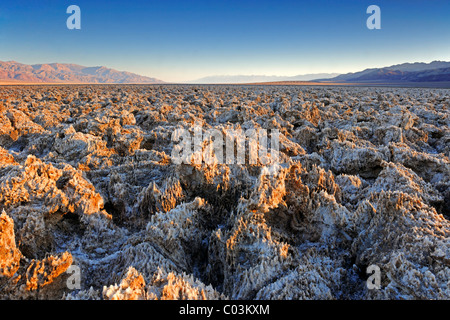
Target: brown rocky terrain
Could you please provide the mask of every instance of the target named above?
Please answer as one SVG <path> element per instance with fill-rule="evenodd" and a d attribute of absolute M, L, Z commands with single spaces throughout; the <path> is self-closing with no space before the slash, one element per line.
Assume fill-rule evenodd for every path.
<path fill-rule="evenodd" d="M 450 89 L 284 86 L 74 85 L 70 86 L 12 86 L 0 88 L 0 299 L 450 299 Z M 171 135 L 178 127 L 190 130 L 195 122 L 223 131 L 239 128 L 279 129 L 280 134 L 280 162 L 269 164 L 174 164 L 171 157 L 175 144 Z M 380 267 L 380 289 L 369 289 L 367 268 L 372 265 Z"/>

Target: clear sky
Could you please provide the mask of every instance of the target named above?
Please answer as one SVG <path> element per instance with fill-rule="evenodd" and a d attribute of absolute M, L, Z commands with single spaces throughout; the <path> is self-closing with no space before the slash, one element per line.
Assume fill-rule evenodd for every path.
<path fill-rule="evenodd" d="M 102 65 L 122 71 L 129 71 L 167 81 L 185 81 L 211 75 L 269 75 L 290 76 L 309 73 L 334 72 L 343 73 L 357 71 L 370 67 L 380 67 L 406 62 L 430 62 L 434 60 L 450 60 L 450 1 L 430 0 L 426 1 L 378 0 L 343 0 L 339 1 L 313 0 L 309 1 L 223 0 L 200 1 L 192 0 L 173 1 L 167 0 L 129 0 L 125 1 L 111 0 L 92 1 L 84 0 L 1 0 L 0 5 L 0 60 L 5 61 L 13 60 L 28 64 L 58 62 L 95 66 Z M 81 8 L 81 30 L 70 30 L 66 28 L 67 7 L 74 4 Z M 370 30 L 366 27 L 367 7 L 374 4 L 381 8 L 381 30 Z"/>

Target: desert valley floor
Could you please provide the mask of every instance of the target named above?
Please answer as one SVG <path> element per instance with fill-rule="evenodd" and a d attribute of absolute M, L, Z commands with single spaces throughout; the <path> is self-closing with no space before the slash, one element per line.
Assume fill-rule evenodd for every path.
<path fill-rule="evenodd" d="M 56 85 L 52 86 L 0 86 L 0 299 L 389 299 L 450 299 L 450 89 L 317 86 L 85 85 Z M 190 132 L 195 123 L 201 123 L 203 130 L 214 128 L 222 132 L 239 129 L 279 130 L 279 162 L 269 164 L 175 163 L 171 158 L 176 142 L 173 138 L 174 130 L 182 128 Z"/>

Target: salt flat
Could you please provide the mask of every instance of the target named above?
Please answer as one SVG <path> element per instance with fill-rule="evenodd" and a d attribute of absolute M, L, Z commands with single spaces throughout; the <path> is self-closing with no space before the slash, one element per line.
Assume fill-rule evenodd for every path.
<path fill-rule="evenodd" d="M 94 85 L 34 86 L 0 86 L 0 299 L 374 299 L 450 299 L 450 258 L 450 89 L 359 87 L 345 86 Z M 280 158 L 270 164 L 174 163 L 172 156 L 178 142 L 172 138 L 178 128 L 193 133 L 195 124 L 200 124 L 203 131 L 214 129 L 224 133 L 240 129 L 276 130 L 280 133 L 279 146 Z M 367 271 L 379 270 L 379 284 Z M 206 139 L 201 142 L 205 148 L 213 141 Z M 249 137 L 241 136 L 247 146 Z"/>

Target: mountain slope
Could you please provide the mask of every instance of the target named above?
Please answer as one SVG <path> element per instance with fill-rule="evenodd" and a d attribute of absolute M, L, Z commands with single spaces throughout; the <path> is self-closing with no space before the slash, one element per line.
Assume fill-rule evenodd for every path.
<path fill-rule="evenodd" d="M 365 82 L 369 81 L 376 82 L 427 82 L 450 81 L 450 62 L 438 61 L 434 61 L 430 63 L 406 63 L 383 68 L 370 68 L 359 72 L 343 74 L 327 80 L 333 81 L 350 82 Z"/>
<path fill-rule="evenodd" d="M 67 64 L 57 63 L 29 65 L 20 63 L 13 61 L 4 62 L 0 61 L 0 80 L 11 81 L 45 83 L 119 83 L 123 84 L 128 83 L 143 83 L 147 84 L 156 83 L 164 83 L 160 80 L 128 72 L 114 70 L 103 66 L 99 67 L 89 67 L 73 64 Z"/>

